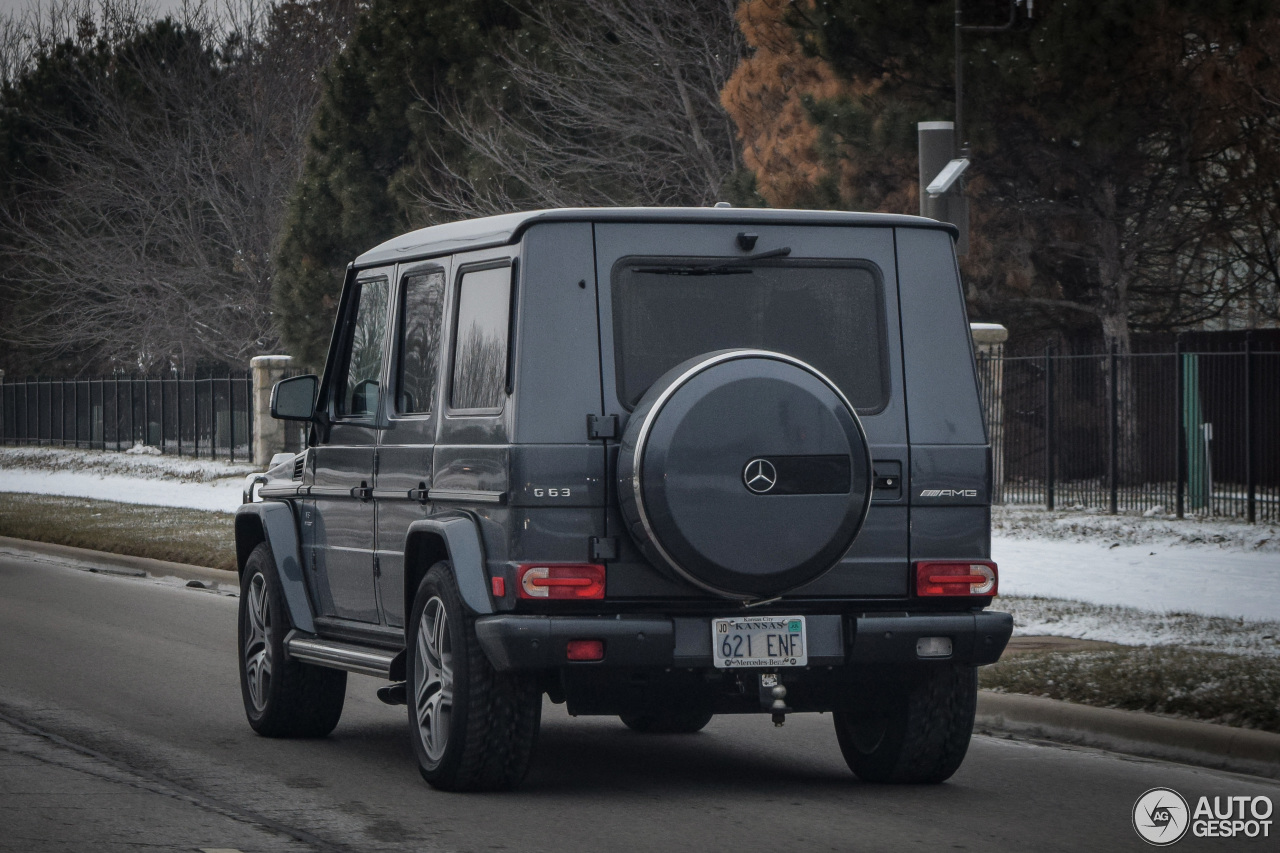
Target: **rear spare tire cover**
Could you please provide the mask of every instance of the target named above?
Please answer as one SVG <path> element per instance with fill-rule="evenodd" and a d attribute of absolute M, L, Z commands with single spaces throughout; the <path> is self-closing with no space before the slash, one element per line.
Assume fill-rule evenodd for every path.
<path fill-rule="evenodd" d="M 796 358 L 763 350 L 728 350 L 698 356 L 675 367 L 652 385 L 635 408 L 622 437 L 618 467 L 619 504 L 634 538 L 650 560 L 703 589 L 728 597 L 750 599 L 776 595 L 816 579 L 834 566 L 855 540 L 870 504 L 871 466 L 865 435 L 857 415 L 841 391 L 819 371 Z"/>

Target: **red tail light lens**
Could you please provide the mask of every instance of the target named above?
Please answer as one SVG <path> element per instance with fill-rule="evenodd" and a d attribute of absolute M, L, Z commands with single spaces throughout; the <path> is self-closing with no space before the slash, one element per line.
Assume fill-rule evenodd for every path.
<path fill-rule="evenodd" d="M 918 596 L 993 596 L 997 594 L 998 580 L 997 564 L 989 561 L 940 561 L 936 562 L 920 562 L 916 564 L 916 592 Z"/>
<path fill-rule="evenodd" d="M 523 599 L 603 599 L 605 591 L 605 566 L 589 564 L 556 565 L 533 564 L 518 566 L 518 596 Z"/>
<path fill-rule="evenodd" d="M 586 640 L 580 639 L 568 641 L 566 647 L 566 658 L 570 661 L 601 661 L 604 657 L 605 645 L 603 640 Z"/>

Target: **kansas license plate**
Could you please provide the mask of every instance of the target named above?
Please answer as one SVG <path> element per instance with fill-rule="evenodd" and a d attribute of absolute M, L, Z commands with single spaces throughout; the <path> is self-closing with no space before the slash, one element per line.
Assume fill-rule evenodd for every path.
<path fill-rule="evenodd" d="M 718 668 L 770 667 L 807 666 L 807 640 L 804 616 L 760 616 L 758 617 L 713 619 L 711 623 L 714 665 Z"/>

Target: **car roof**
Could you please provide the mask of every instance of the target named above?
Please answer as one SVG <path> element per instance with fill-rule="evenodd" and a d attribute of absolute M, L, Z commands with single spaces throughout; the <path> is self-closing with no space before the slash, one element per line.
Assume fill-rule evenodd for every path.
<path fill-rule="evenodd" d="M 354 263 L 357 268 L 378 266 L 460 251 L 466 251 L 515 243 L 530 225 L 547 222 L 621 222 L 710 224 L 719 223 L 930 228 L 949 231 L 954 238 L 959 232 L 954 225 L 922 217 L 894 214 L 728 207 L 707 208 L 570 208 L 528 211 L 462 220 L 416 230 L 387 241 L 360 255 Z"/>

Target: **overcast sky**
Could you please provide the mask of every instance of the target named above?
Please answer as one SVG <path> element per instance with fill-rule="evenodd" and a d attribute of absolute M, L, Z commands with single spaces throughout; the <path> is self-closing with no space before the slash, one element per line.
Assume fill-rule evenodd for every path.
<path fill-rule="evenodd" d="M 42 0 L 0 0 L 0 16 L 6 16 L 10 14 L 21 14 Z M 182 4 L 182 0 L 143 0 L 147 5 L 161 12 L 179 8 Z"/>

